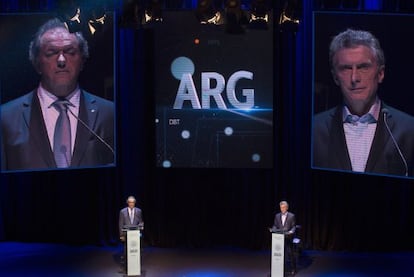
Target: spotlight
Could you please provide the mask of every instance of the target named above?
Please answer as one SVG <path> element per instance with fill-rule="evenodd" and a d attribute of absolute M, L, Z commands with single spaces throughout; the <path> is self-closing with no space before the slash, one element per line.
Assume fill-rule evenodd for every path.
<path fill-rule="evenodd" d="M 145 11 L 145 15 L 144 20 L 145 18 L 145 23 L 157 22 L 161 22 L 163 21 L 161 4 L 160 0 L 151 0 L 149 5 Z"/>
<path fill-rule="evenodd" d="M 83 19 L 81 17 L 81 10 L 79 6 L 75 8 L 71 8 L 72 12 L 68 12 L 69 9 L 61 13 L 60 19 L 63 21 L 70 33 L 72 33 L 77 32 L 82 30 Z"/>
<path fill-rule="evenodd" d="M 196 12 L 196 16 L 200 23 L 203 24 L 210 24 L 219 25 L 221 22 L 222 17 L 221 13 L 217 10 L 214 4 L 213 0 L 199 0 L 197 4 Z"/>
<path fill-rule="evenodd" d="M 226 32 L 233 34 L 241 34 L 245 32 L 244 25 L 245 25 L 249 22 L 245 13 L 241 8 L 241 4 L 240 0 L 227 0 L 225 4 L 226 26 L 225 25 Z"/>
<path fill-rule="evenodd" d="M 301 0 L 287 0 L 279 18 L 279 26 L 283 28 L 288 28 L 296 30 L 298 26 L 300 23 L 300 15 L 302 8 L 302 4 Z"/>
<path fill-rule="evenodd" d="M 251 4 L 251 10 L 249 22 L 249 26 L 250 28 L 259 29 L 268 29 L 269 15 L 270 8 L 268 5 L 266 0 L 253 0 Z"/>
<path fill-rule="evenodd" d="M 62 22 L 75 22 L 72 24 L 80 24 L 81 22 L 81 6 L 77 3 L 78 2 L 73 0 L 67 1 L 60 0 L 56 1 L 56 7 L 57 15 Z"/>
<path fill-rule="evenodd" d="M 92 10 L 91 14 L 91 18 L 88 21 L 88 27 L 91 34 L 94 35 L 96 31 L 100 31 L 102 30 L 105 23 L 106 17 L 106 13 L 104 9 L 103 8 L 101 9 L 96 9 Z"/>

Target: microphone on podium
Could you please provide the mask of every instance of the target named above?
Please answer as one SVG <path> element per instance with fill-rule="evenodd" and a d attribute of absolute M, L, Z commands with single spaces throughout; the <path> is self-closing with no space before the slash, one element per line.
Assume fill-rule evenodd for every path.
<path fill-rule="evenodd" d="M 395 146 L 402 161 L 404 165 L 405 171 L 405 176 L 408 176 L 408 167 L 407 162 L 396 140 L 390 129 L 387 121 L 387 117 L 390 113 L 388 109 L 386 108 L 382 108 L 381 112 L 383 113 L 383 117 L 386 128 L 393 142 L 394 146 Z"/>

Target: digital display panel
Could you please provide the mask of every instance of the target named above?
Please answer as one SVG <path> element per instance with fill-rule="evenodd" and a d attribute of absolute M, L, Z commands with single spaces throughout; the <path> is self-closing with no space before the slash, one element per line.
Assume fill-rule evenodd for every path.
<path fill-rule="evenodd" d="M 1 171 L 4 172 L 83 168 L 115 166 L 115 104 L 114 89 L 115 85 L 114 32 L 114 13 L 107 13 L 101 21 L 88 24 L 82 20 L 85 24 L 77 29 L 70 29 L 77 24 L 62 25 L 64 20 L 55 18 L 52 14 L 37 13 L 39 14 L 0 14 L 0 36 L 2 40 L 0 50 L 3 54 L 0 59 L 1 161 Z M 62 118 L 56 104 L 57 100 L 64 101 Z M 83 35 L 78 37 L 78 32 Z"/>
<path fill-rule="evenodd" d="M 413 33 L 414 19 L 413 15 L 395 14 L 326 12 L 315 12 L 313 20 L 313 102 L 312 143 L 312 168 L 323 169 L 358 173 L 412 178 L 414 162 L 414 108 L 409 90 L 411 86 L 411 68 L 414 61 L 414 55 L 411 55 L 414 44 L 409 38 Z"/>
<path fill-rule="evenodd" d="M 193 11 L 165 12 L 163 23 L 154 28 L 154 76 L 156 107 L 156 162 L 158 167 L 239 168 L 271 168 L 273 164 L 273 73 L 273 29 L 271 20 L 267 29 L 252 29 L 247 26 L 244 33 L 238 34 L 229 33 L 224 25 L 200 24 Z"/>

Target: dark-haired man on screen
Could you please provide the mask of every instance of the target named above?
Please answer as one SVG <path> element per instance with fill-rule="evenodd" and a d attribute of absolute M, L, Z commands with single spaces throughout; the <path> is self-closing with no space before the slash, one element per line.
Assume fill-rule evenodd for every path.
<path fill-rule="evenodd" d="M 1 110 L 1 170 L 25 170 L 76 167 L 87 167 L 113 164 L 115 158 L 113 149 L 114 143 L 114 106 L 113 102 L 88 93 L 79 86 L 78 77 L 88 56 L 88 43 L 81 33 L 70 33 L 63 22 L 58 19 L 51 19 L 41 26 L 30 45 L 29 57 L 35 69 L 40 76 L 39 86 L 27 94 L 2 105 Z"/>
<path fill-rule="evenodd" d="M 377 93 L 379 86 L 385 77 L 385 58 L 379 42 L 370 32 L 349 29 L 335 36 L 331 42 L 329 57 L 333 79 L 342 91 L 343 103 L 334 108 L 318 114 L 314 117 L 313 130 L 313 163 L 315 167 L 382 174 L 413 176 L 414 142 L 414 117 L 389 106 L 382 102 Z"/>

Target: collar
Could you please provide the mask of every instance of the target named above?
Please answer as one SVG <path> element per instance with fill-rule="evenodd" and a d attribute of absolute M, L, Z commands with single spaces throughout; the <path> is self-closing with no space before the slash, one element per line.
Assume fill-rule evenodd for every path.
<path fill-rule="evenodd" d="M 53 94 L 45 89 L 40 83 L 37 92 L 40 102 L 44 104 L 45 107 L 50 108 L 52 107 L 54 102 L 59 98 Z M 80 89 L 78 86 L 74 91 L 69 94 L 65 99 L 70 102 L 70 106 L 77 107 L 75 108 L 79 107 L 80 97 Z"/>
<path fill-rule="evenodd" d="M 361 116 L 359 116 L 352 114 L 351 113 L 346 105 L 343 106 L 342 119 L 344 123 L 354 123 L 358 122 L 365 123 L 375 123 L 378 121 L 380 110 L 381 103 L 378 97 L 377 96 L 375 101 L 367 113 Z"/>

